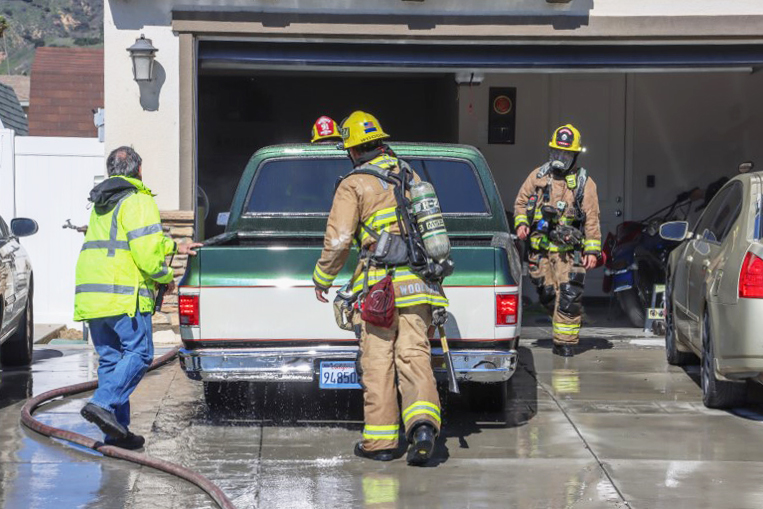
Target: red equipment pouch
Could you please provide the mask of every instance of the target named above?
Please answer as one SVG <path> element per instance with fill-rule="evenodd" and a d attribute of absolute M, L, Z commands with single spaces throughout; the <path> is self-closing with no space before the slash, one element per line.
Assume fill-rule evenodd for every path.
<path fill-rule="evenodd" d="M 371 287 L 362 305 L 361 319 L 373 325 L 384 328 L 391 328 L 393 324 L 395 308 L 395 299 L 394 288 L 391 275 L 387 276 Z"/>

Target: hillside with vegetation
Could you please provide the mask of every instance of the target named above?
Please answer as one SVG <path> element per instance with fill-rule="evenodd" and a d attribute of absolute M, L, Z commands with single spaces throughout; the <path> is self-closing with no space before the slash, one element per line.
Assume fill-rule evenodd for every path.
<path fill-rule="evenodd" d="M 3 33 L 0 43 L 0 74 L 30 74 L 35 49 L 42 46 L 57 47 L 103 47 L 103 0 L 0 0 L 0 29 Z"/>

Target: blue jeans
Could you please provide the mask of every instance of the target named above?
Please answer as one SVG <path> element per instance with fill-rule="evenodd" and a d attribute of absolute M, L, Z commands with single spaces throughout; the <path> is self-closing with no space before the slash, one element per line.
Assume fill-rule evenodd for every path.
<path fill-rule="evenodd" d="M 94 319 L 89 322 L 90 332 L 95 349 L 99 356 L 98 380 L 99 385 L 90 402 L 115 414 L 117 421 L 127 428 L 130 422 L 130 412 L 129 397 L 145 374 L 153 359 L 154 351 L 152 336 L 151 313 L 138 313 L 132 318 L 125 314 L 118 316 Z"/>

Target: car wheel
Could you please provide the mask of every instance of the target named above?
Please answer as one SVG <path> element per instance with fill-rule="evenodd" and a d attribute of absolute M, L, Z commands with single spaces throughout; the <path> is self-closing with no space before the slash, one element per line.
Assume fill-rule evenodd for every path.
<path fill-rule="evenodd" d="M 621 309 L 628 318 L 634 327 L 643 328 L 645 323 L 645 307 L 642 302 L 637 289 L 633 288 L 621 291 L 616 293 L 618 303 Z"/>
<path fill-rule="evenodd" d="M 30 290 L 27 300 L 26 306 L 21 318 L 17 331 L 4 343 L 0 347 L 0 363 L 5 367 L 15 367 L 28 366 L 31 364 L 33 355 L 34 326 L 33 315 L 33 296 Z"/>
<path fill-rule="evenodd" d="M 676 366 L 681 366 L 696 363 L 696 358 L 692 353 L 679 351 L 676 344 L 676 335 L 670 282 L 666 283 L 666 291 L 665 300 L 666 304 L 665 323 L 665 333 L 666 355 L 668 364 Z"/>
<path fill-rule="evenodd" d="M 705 312 L 702 329 L 702 342 L 701 383 L 704 405 L 709 408 L 724 409 L 742 405 L 746 399 L 746 382 L 738 382 L 724 381 L 716 379 L 715 366 L 714 344 L 711 335 L 709 315 Z"/>

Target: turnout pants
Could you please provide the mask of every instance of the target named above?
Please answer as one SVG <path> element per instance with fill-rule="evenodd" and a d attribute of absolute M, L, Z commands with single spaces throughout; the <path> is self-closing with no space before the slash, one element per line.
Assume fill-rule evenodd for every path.
<path fill-rule="evenodd" d="M 362 322 L 360 345 L 361 382 L 363 387 L 365 424 L 362 445 L 365 450 L 374 451 L 397 448 L 400 428 L 401 409 L 398 403 L 398 390 L 402 401 L 402 419 L 407 439 L 411 440 L 414 428 L 421 423 L 431 424 L 439 435 L 441 421 L 439 399 L 431 363 L 431 351 L 427 333 L 431 320 L 431 308 L 428 304 L 396 309 L 393 327 L 386 329 Z"/>
<path fill-rule="evenodd" d="M 575 257 L 574 252 L 549 252 L 531 251 L 529 258 L 529 271 L 531 279 L 538 292 L 540 301 L 547 309 L 552 316 L 553 342 L 559 344 L 577 344 L 582 320 L 582 297 L 584 289 L 585 275 L 585 268 L 579 263 L 575 263 Z"/>

